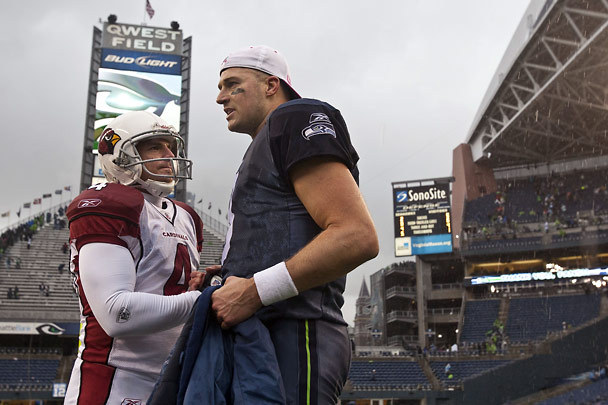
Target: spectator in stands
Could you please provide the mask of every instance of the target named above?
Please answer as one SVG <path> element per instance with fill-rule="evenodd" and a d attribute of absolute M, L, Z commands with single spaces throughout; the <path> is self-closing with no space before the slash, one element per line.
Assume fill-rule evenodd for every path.
<path fill-rule="evenodd" d="M 46 292 L 48 288 L 48 284 L 47 286 L 44 282 L 41 282 L 39 285 L 39 291 L 41 295 L 47 295 Z"/>
<path fill-rule="evenodd" d="M 28 237 L 27 242 L 27 249 L 29 250 L 31 247 L 31 237 Z"/>
<path fill-rule="evenodd" d="M 19 293 L 19 287 L 17 286 L 15 286 L 13 290 L 13 297 L 14 299 L 18 299 L 20 298 Z"/>
<path fill-rule="evenodd" d="M 12 260 L 10 256 L 7 256 L 6 259 L 6 265 L 7 269 L 10 269 L 11 264 Z"/>
<path fill-rule="evenodd" d="M 61 249 L 64 254 L 68 252 L 68 246 L 67 242 L 64 242 Z"/>
<path fill-rule="evenodd" d="M 451 346 L 450 350 L 453 354 L 454 353 L 458 352 L 458 347 L 457 343 L 455 343 Z"/>
<path fill-rule="evenodd" d="M 21 269 L 21 258 L 19 257 L 18 256 L 15 260 L 15 268 L 17 269 Z"/>
<path fill-rule="evenodd" d="M 64 263 L 60 263 L 58 266 L 58 273 L 61 274 L 62 274 L 64 269 L 65 265 Z"/>
<path fill-rule="evenodd" d="M 75 277 L 82 306 L 81 322 L 88 324 L 81 331 L 79 351 L 66 392 L 65 404 L 98 404 L 145 403 L 150 395 L 161 368 L 201 292 L 197 290 L 203 280 L 203 273 L 197 272 L 202 246 L 202 222 L 193 209 L 186 204 L 166 198 L 174 189 L 176 182 L 190 178 L 191 161 L 186 158 L 183 140 L 175 129 L 155 114 L 145 111 L 127 112 L 109 122 L 99 138 L 99 159 L 108 183 L 94 185 L 75 198 L 68 208 L 67 215 L 70 222 L 70 250 L 78 259 L 70 269 Z M 90 200 L 101 204 L 86 204 Z"/>
<path fill-rule="evenodd" d="M 14 299 L 14 293 L 12 288 L 10 286 L 9 289 L 7 291 L 7 299 Z"/>

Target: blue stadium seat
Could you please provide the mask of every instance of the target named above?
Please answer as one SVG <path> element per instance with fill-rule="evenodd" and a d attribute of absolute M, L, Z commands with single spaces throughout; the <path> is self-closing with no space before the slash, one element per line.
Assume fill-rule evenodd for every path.
<path fill-rule="evenodd" d="M 577 326 L 598 316 L 600 307 L 600 296 L 596 294 L 590 295 L 576 295 L 511 299 L 506 327 L 506 332 L 511 342 L 525 342 L 544 339 L 548 332 L 561 330 L 564 322 L 571 326 Z"/>
<path fill-rule="evenodd" d="M 497 319 L 500 305 L 500 300 L 478 300 L 474 301 L 467 301 L 465 305 L 464 321 L 462 333 L 460 339 L 461 342 L 472 343 L 483 342 L 486 338 L 486 332 L 492 328 L 493 322 Z"/>

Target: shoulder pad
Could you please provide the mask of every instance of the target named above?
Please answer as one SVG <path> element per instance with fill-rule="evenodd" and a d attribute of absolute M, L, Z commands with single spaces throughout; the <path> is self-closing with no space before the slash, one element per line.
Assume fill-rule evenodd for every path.
<path fill-rule="evenodd" d="M 70 204 L 67 211 L 67 217 L 70 222 L 79 217 L 85 215 L 96 215 L 120 218 L 138 225 L 140 216 L 144 203 L 144 199 L 142 193 L 135 188 L 113 183 L 96 184 L 90 187 L 75 198 Z"/>
<path fill-rule="evenodd" d="M 306 109 L 307 107 L 312 108 L 326 108 L 332 110 L 336 109 L 326 102 L 315 99 L 307 98 L 297 99 L 291 100 L 280 105 L 276 110 L 280 110 L 285 108 L 290 109 L 295 109 L 302 108 Z"/>
<path fill-rule="evenodd" d="M 197 240 L 197 248 L 199 252 L 202 250 L 203 238 L 203 223 L 200 217 L 192 207 L 182 202 L 176 200 L 172 200 L 175 204 L 183 209 L 192 217 L 195 224 Z"/>
<path fill-rule="evenodd" d="M 318 100 L 310 99 L 299 99 L 292 100 L 282 104 L 271 113 L 268 119 L 268 124 L 276 128 L 283 128 L 288 122 L 302 124 L 302 123 L 313 124 L 317 121 L 322 122 L 339 119 L 342 119 L 339 111 L 335 108 L 327 103 Z"/>

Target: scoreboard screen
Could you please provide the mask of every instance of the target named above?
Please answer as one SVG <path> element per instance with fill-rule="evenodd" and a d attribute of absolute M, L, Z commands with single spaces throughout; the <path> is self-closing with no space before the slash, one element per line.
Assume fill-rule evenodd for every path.
<path fill-rule="evenodd" d="M 394 218 L 395 256 L 407 256 L 452 252 L 450 196 L 449 184 L 434 184 L 426 186 L 407 187 L 394 185 L 393 190 Z"/>
<path fill-rule="evenodd" d="M 117 116 L 129 111 L 151 111 L 179 130 L 180 126 L 182 86 L 182 31 L 155 27 L 106 22 L 103 26 L 101 56 L 96 83 L 97 89 L 95 105 L 95 112 L 93 153 L 97 154 L 98 139 L 108 123 Z M 95 162 L 92 184 L 106 182 L 97 158 Z"/>

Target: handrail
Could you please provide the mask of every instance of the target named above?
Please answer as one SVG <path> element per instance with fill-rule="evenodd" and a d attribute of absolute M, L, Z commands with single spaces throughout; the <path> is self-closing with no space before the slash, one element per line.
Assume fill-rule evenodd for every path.
<path fill-rule="evenodd" d="M 228 226 L 217 219 L 197 208 L 194 209 L 198 213 L 202 220 L 205 228 L 209 228 L 211 229 L 223 237 L 227 236 L 226 235 L 228 230 Z"/>

